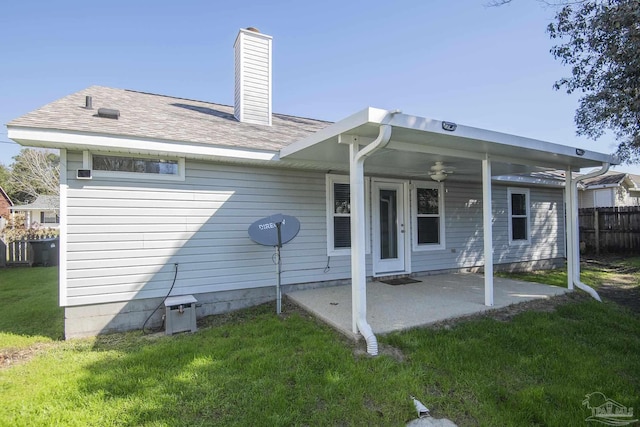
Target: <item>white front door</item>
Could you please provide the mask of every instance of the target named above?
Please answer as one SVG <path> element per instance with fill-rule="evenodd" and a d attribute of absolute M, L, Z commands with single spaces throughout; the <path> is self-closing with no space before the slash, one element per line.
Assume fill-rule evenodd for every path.
<path fill-rule="evenodd" d="M 374 180 L 372 186 L 373 195 L 372 199 L 373 255 L 373 270 L 375 276 L 406 273 L 405 256 L 405 239 L 407 226 L 405 215 L 405 182 Z"/>

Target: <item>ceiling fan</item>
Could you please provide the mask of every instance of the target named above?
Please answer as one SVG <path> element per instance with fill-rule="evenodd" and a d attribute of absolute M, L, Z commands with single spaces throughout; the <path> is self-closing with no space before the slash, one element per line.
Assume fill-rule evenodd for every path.
<path fill-rule="evenodd" d="M 430 177 L 435 181 L 440 182 L 446 179 L 448 175 L 454 172 L 453 168 L 445 166 L 442 161 L 436 161 L 434 165 L 430 167 L 431 171 L 429 173 Z"/>

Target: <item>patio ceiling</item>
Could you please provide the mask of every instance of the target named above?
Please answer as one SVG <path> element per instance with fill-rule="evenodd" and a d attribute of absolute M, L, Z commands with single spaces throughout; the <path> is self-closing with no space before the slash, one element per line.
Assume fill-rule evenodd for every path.
<path fill-rule="evenodd" d="M 338 171 L 349 171 L 349 143 L 355 139 L 363 147 L 377 138 L 380 124 L 387 123 L 393 127 L 390 143 L 366 160 L 365 172 L 414 178 L 429 179 L 430 167 L 439 160 L 454 171 L 446 180 L 481 181 L 481 160 L 487 156 L 492 160 L 492 176 L 523 174 L 539 171 L 571 168 L 576 171 L 582 168 L 600 166 L 604 163 L 618 164 L 617 159 L 609 155 L 528 138 L 459 125 L 452 131 L 444 130 L 442 121 L 397 113 L 390 116 L 387 110 L 367 108 L 308 137 L 282 149 L 280 153 L 281 160 L 290 161 L 309 167 Z"/>

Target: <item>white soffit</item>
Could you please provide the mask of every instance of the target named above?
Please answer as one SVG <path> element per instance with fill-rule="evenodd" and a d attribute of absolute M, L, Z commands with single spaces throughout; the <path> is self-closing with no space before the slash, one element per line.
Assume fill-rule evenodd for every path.
<path fill-rule="evenodd" d="M 253 150 L 246 148 L 225 147 L 202 144 L 191 144 L 182 142 L 134 138 L 115 135 L 94 134 L 53 130 L 44 130 L 36 128 L 28 128 L 8 127 L 8 137 L 24 146 L 28 146 L 59 149 L 109 151 L 141 154 L 145 153 L 149 154 L 193 158 L 223 158 L 259 161 L 271 161 L 277 159 L 277 152 L 264 150 Z"/>
<path fill-rule="evenodd" d="M 390 112 L 386 110 L 367 108 L 308 137 L 283 148 L 280 153 L 280 159 L 343 163 L 348 162 L 348 145 L 339 143 L 339 135 L 356 135 L 360 144 L 365 145 L 372 141 L 378 135 L 379 125 L 384 121 L 393 126 L 391 141 L 388 146 L 386 162 L 393 161 L 392 151 L 403 151 L 480 160 L 487 155 L 497 161 L 562 169 L 568 167 L 575 169 L 598 166 L 604 163 L 618 164 L 618 160 L 610 155 L 518 136 L 461 125 L 457 125 L 455 131 L 447 131 L 443 129 L 442 121 L 403 114 L 395 114 L 390 119 L 385 119 Z"/>

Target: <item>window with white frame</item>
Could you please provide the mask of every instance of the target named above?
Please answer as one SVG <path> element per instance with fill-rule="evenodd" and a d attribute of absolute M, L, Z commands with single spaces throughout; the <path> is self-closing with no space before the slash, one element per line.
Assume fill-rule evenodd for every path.
<path fill-rule="evenodd" d="M 530 242 L 530 217 L 529 198 L 530 194 L 528 189 L 512 188 L 508 188 L 508 204 L 509 220 L 508 227 L 510 244 L 525 244 Z"/>
<path fill-rule="evenodd" d="M 349 177 L 344 175 L 337 175 L 327 174 L 326 179 L 327 211 L 327 252 L 329 256 L 346 255 L 350 255 L 351 241 L 351 194 L 349 181 Z M 365 180 L 365 206 L 368 206 L 368 186 Z M 366 247 L 368 253 L 370 248 L 370 239 L 367 231 L 366 240 Z M 368 231 L 368 220 L 366 220 L 366 228 Z M 368 208 L 364 210 L 368 213 Z"/>
<path fill-rule="evenodd" d="M 444 184 L 433 182 L 414 182 L 412 192 L 413 249 L 416 251 L 427 250 L 436 250 L 445 248 L 444 196 Z"/>
<path fill-rule="evenodd" d="M 141 178 L 169 180 L 184 180 L 184 158 L 155 157 L 138 155 L 95 153 L 87 153 L 85 157 L 84 167 L 92 169 L 94 177 L 137 178 Z"/>
<path fill-rule="evenodd" d="M 59 222 L 59 216 L 57 212 L 51 211 L 41 211 L 40 214 L 40 223 L 43 224 L 58 224 Z"/>

